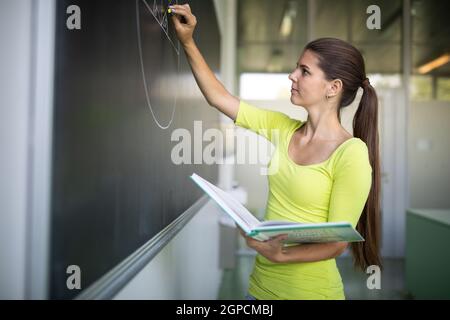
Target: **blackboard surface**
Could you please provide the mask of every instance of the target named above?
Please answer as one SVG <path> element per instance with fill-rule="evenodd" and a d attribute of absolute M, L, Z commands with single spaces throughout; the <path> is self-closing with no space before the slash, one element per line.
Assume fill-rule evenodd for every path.
<path fill-rule="evenodd" d="M 208 106 L 197 86 L 183 52 L 173 33 L 171 22 L 165 25 L 164 16 L 154 11 L 166 7 L 168 1 L 98 0 L 58 0 L 56 11 L 55 72 L 53 134 L 49 297 L 53 299 L 73 298 L 166 227 L 202 196 L 202 192 L 190 181 L 189 175 L 195 172 L 212 181 L 217 181 L 217 165 L 197 164 L 174 164 L 171 158 L 172 148 L 180 142 L 170 140 L 174 130 L 185 128 L 194 136 L 194 121 L 201 121 L 202 130 L 219 127 L 217 111 Z M 199 21 L 195 35 L 195 40 L 213 71 L 218 73 L 220 57 L 220 36 L 212 0 L 194 0 L 188 2 Z M 81 290 L 67 288 L 67 268 L 71 265 L 79 266 L 81 273 Z M 67 7 L 77 4 L 81 13 L 81 29 L 69 29 Z"/>

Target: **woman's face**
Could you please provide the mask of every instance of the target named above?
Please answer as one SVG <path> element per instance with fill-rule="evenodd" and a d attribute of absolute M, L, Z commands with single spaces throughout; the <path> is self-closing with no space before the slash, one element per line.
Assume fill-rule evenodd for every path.
<path fill-rule="evenodd" d="M 328 87 L 328 83 L 323 72 L 318 65 L 319 61 L 315 54 L 311 50 L 306 50 L 300 58 L 294 71 L 289 75 L 289 79 L 292 81 L 291 102 L 296 105 L 302 106 L 306 108 L 310 106 L 325 102 Z"/>

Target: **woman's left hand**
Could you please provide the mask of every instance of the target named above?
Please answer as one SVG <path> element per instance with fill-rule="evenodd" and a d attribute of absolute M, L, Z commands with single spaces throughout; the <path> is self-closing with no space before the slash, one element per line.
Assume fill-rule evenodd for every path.
<path fill-rule="evenodd" d="M 260 254 L 269 260 L 276 263 L 281 263 L 284 261 L 283 258 L 285 255 L 283 241 L 289 237 L 286 234 L 280 235 L 265 241 L 259 241 L 252 238 L 246 235 L 242 229 L 238 227 L 241 234 L 246 240 L 247 245 L 255 250 Z"/>

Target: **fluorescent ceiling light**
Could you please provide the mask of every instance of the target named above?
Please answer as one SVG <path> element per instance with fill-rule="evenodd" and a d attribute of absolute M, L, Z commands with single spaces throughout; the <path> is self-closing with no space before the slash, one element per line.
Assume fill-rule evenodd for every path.
<path fill-rule="evenodd" d="M 280 30 L 280 33 L 282 37 L 288 37 L 291 33 L 293 24 L 291 16 L 284 16 L 283 19 Z"/>
<path fill-rule="evenodd" d="M 280 27 L 280 35 L 285 38 L 291 35 L 293 29 L 294 21 L 297 15 L 297 5 L 296 1 L 289 1 L 284 12 L 284 13 Z"/>
<path fill-rule="evenodd" d="M 450 61 L 450 54 L 447 53 L 417 68 L 417 71 L 421 74 L 425 74 L 431 71 L 444 65 Z"/>

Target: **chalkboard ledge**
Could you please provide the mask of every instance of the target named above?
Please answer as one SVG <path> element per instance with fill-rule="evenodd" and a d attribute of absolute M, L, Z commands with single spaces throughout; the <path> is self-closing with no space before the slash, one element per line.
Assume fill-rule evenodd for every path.
<path fill-rule="evenodd" d="M 78 300 L 96 300 L 111 299 L 138 273 L 179 233 L 187 224 L 191 219 L 208 201 L 208 196 L 204 195 L 174 221 L 118 265 L 102 277 L 80 293 L 75 299 Z"/>

